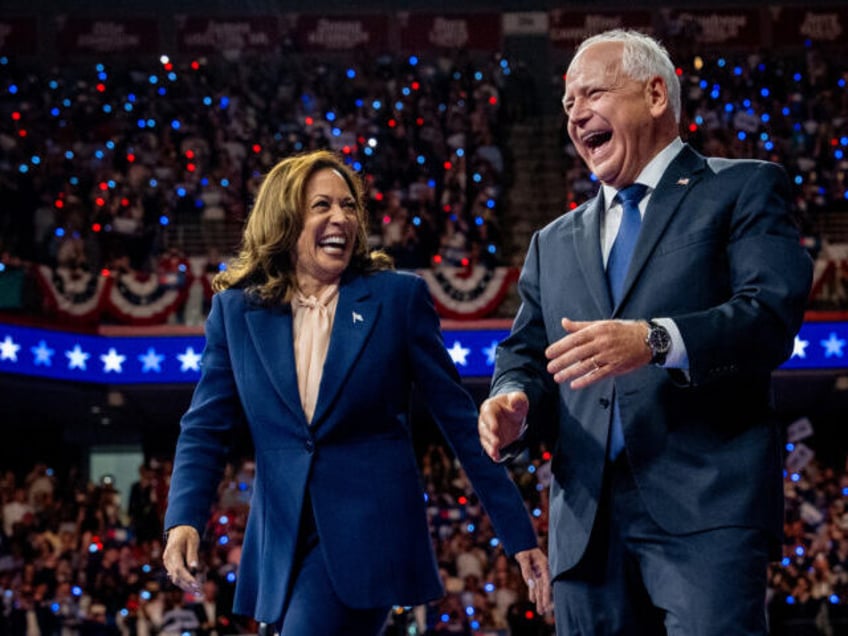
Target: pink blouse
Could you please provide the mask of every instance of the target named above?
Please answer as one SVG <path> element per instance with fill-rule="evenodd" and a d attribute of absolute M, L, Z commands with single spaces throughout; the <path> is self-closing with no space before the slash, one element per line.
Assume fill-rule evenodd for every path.
<path fill-rule="evenodd" d="M 338 300 L 338 285 L 331 285 L 321 292 L 318 297 L 312 295 L 308 297 L 298 293 L 292 301 L 294 351 L 299 392 L 307 421 L 311 423 L 317 400 L 320 383 L 329 345 L 334 315 Z"/>

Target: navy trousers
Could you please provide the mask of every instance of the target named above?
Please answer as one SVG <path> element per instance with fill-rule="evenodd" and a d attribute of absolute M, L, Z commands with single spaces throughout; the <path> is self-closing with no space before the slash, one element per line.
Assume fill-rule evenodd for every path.
<path fill-rule="evenodd" d="M 555 579 L 553 586 L 557 632 L 558 636 L 767 636 L 765 604 L 769 555 L 769 537 L 765 531 L 749 528 L 722 528 L 686 535 L 671 535 L 659 528 L 645 510 L 624 453 L 608 469 L 599 514 L 585 555 L 575 568 Z"/>

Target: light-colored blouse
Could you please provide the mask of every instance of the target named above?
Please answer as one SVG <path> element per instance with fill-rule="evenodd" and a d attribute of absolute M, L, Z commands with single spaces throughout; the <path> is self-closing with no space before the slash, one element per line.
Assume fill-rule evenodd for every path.
<path fill-rule="evenodd" d="M 307 421 L 311 423 L 317 400 L 320 383 L 329 345 L 334 315 L 338 300 L 338 285 L 332 285 L 323 290 L 318 297 L 311 295 L 307 297 L 297 292 L 292 303 L 294 351 L 299 392 Z"/>

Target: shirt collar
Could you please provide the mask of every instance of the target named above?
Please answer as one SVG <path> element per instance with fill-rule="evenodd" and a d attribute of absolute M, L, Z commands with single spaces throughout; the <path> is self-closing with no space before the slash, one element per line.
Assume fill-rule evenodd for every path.
<path fill-rule="evenodd" d="M 655 189 L 665 171 L 673 160 L 682 149 L 684 145 L 680 137 L 676 137 L 645 166 L 638 176 L 635 182 L 647 185 L 649 194 Z M 618 189 L 602 183 L 602 189 L 604 197 L 604 208 L 606 212 L 611 207 Z"/>

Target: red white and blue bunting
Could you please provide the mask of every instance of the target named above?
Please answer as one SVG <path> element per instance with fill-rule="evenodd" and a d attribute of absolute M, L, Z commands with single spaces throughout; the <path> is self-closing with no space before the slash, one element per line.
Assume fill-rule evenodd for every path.
<path fill-rule="evenodd" d="M 483 318 L 489 315 L 499 306 L 510 287 L 518 278 L 518 269 L 505 267 L 488 268 L 482 265 L 476 265 L 471 268 L 444 266 L 418 271 L 427 283 L 439 315 L 444 318 L 463 320 L 471 320 Z"/>

